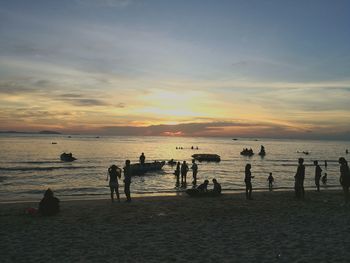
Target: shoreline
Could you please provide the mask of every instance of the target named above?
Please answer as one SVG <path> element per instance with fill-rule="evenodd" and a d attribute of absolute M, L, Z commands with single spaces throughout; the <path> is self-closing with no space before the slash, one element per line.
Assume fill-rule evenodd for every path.
<path fill-rule="evenodd" d="M 81 194 L 77 195 L 54 195 L 62 201 L 69 201 L 98 200 L 102 200 L 109 199 L 110 194 L 108 189 L 105 194 L 85 195 Z M 192 188 L 188 188 L 181 191 L 175 191 L 153 192 L 139 192 L 135 193 L 131 192 L 132 199 L 133 198 L 161 197 L 174 196 L 179 196 L 186 195 L 185 191 Z M 0 200 L 0 204 L 15 203 L 32 203 L 39 202 L 42 197 L 42 196 L 36 199 L 32 197 L 26 200 L 20 199 L 14 199 Z M 241 194 L 245 193 L 245 189 L 222 189 L 222 193 L 225 195 L 230 194 Z M 328 185 L 324 186 L 321 186 L 321 192 L 326 191 L 333 191 L 342 190 L 341 186 L 333 185 Z M 274 187 L 272 192 L 294 192 L 294 187 Z M 264 188 L 253 188 L 253 192 L 270 192 L 268 187 Z M 312 191 L 316 188 L 312 186 L 304 186 L 306 192 Z M 122 199 L 124 196 L 124 192 L 120 188 L 120 195 Z M 43 193 L 45 192 L 43 189 Z"/>

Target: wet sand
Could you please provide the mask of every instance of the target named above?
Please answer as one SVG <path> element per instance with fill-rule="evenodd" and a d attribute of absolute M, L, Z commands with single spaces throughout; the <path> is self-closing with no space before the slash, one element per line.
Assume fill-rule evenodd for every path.
<path fill-rule="evenodd" d="M 132 203 L 112 203 L 108 200 L 72 201 L 61 202 L 61 213 L 53 217 L 32 217 L 24 213 L 25 208 L 38 205 L 25 203 L 0 204 L 0 241 L 1 262 L 336 262 L 350 262 L 350 206 L 344 206 L 342 192 L 338 190 L 318 192 L 310 191 L 306 192 L 306 201 L 296 201 L 292 192 L 267 192 L 253 193 L 254 200 L 247 201 L 244 194 L 226 194 L 218 198 L 191 198 L 187 196 L 134 198 Z"/>

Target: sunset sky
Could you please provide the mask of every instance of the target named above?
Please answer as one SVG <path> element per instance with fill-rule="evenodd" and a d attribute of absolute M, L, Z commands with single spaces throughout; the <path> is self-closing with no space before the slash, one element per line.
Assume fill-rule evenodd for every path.
<path fill-rule="evenodd" d="M 350 139 L 350 1 L 341 0 L 269 1 L 254 0 L 230 1 L 180 0 L 174 1 L 108 0 L 12 1 L 1 1 L 0 10 L 0 130 L 34 131 L 53 130 L 66 133 L 132 135 L 205 136 L 246 136 L 250 137 Z"/>

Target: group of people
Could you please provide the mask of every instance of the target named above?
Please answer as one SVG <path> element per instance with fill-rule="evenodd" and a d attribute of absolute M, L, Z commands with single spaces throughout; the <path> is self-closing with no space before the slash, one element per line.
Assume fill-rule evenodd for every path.
<path fill-rule="evenodd" d="M 114 194 L 115 192 L 118 202 L 120 202 L 119 187 L 118 177 L 120 179 L 121 179 L 122 169 L 115 165 L 111 165 L 108 169 L 107 177 L 106 180 L 107 180 L 107 182 L 109 177 L 109 181 L 110 193 L 112 202 L 114 202 Z M 124 191 L 126 198 L 126 202 L 131 202 L 131 196 L 130 191 L 131 179 L 130 160 L 126 160 L 124 169 Z"/>
<path fill-rule="evenodd" d="M 193 158 L 191 168 L 189 168 L 189 167 L 186 161 L 183 161 L 182 164 L 179 162 L 177 162 L 176 167 L 176 171 L 175 169 L 174 174 L 176 177 L 176 185 L 179 186 L 180 184 L 180 174 L 181 176 L 181 186 L 183 186 L 187 185 L 187 174 L 190 169 L 191 169 L 192 170 L 192 174 L 193 180 L 192 182 L 193 186 L 196 186 L 197 182 L 198 165 L 196 163 L 194 159 Z"/>
<path fill-rule="evenodd" d="M 213 180 L 212 178 L 213 185 L 213 189 L 211 191 L 214 193 L 221 194 L 221 190 L 222 190 L 221 186 L 217 181 L 215 178 Z M 199 185 L 196 189 L 201 192 L 207 192 L 208 190 L 209 180 L 205 180 L 202 184 Z"/>
<path fill-rule="evenodd" d="M 294 187 L 296 199 L 304 199 L 305 193 L 304 185 L 305 173 L 305 167 L 303 158 L 298 158 L 298 165 L 296 173 L 294 177 L 295 181 Z M 347 162 L 344 157 L 340 157 L 338 161 L 340 165 L 340 183 L 343 189 L 345 202 L 348 203 L 349 201 L 350 173 L 350 170 Z M 252 185 L 251 181 L 254 177 L 251 173 L 251 164 L 247 164 L 245 168 L 245 179 L 244 179 L 246 186 L 246 198 L 251 201 L 252 198 Z M 318 161 L 314 161 L 315 171 L 315 179 L 316 191 L 320 192 L 320 180 L 323 184 L 327 184 L 327 172 L 322 177 L 322 169 L 318 163 Z M 271 172 L 268 178 L 270 192 L 272 189 L 274 179 Z"/>

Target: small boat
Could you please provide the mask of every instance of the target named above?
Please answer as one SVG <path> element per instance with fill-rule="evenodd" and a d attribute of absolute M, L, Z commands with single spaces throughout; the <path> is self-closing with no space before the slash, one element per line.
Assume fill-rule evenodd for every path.
<path fill-rule="evenodd" d="M 215 192 L 211 190 L 207 191 L 201 191 L 197 189 L 189 189 L 185 191 L 187 192 L 186 193 L 191 197 L 216 197 L 221 196 L 221 193 Z"/>
<path fill-rule="evenodd" d="M 254 153 L 252 149 L 247 150 L 249 149 L 245 149 L 239 153 L 241 154 L 241 155 L 250 157 L 254 155 Z"/>
<path fill-rule="evenodd" d="M 204 161 L 209 162 L 220 162 L 221 160 L 220 156 L 216 154 L 194 154 L 193 153 L 192 158 L 200 162 Z"/>
<path fill-rule="evenodd" d="M 140 163 L 132 164 L 130 166 L 131 174 L 134 175 L 141 175 L 146 173 L 149 172 L 161 170 L 164 165 L 165 165 L 165 161 L 160 161 L 162 162 L 156 161 L 155 161 L 151 163 L 147 163 L 141 164 Z"/>
<path fill-rule="evenodd" d="M 172 160 L 167 161 L 167 164 L 171 166 L 173 166 L 177 164 L 177 163 L 174 159 L 170 159 Z"/>
<path fill-rule="evenodd" d="M 61 161 L 68 162 L 72 162 L 76 160 L 76 158 L 72 156 L 72 153 L 62 153 L 60 156 Z"/>
<path fill-rule="evenodd" d="M 52 144 L 57 144 L 57 142 L 52 142 Z"/>

